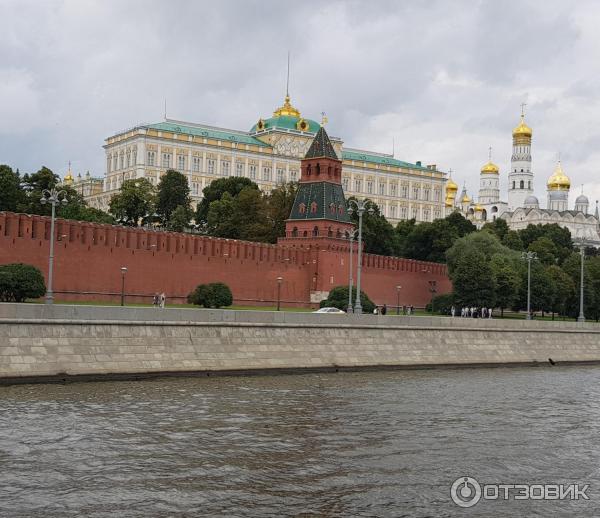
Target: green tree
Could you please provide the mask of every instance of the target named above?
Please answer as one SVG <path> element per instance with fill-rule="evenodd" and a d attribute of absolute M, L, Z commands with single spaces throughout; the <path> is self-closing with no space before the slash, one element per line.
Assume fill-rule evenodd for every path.
<path fill-rule="evenodd" d="M 60 209 L 59 213 L 62 218 L 80 221 L 86 221 L 105 224 L 114 224 L 115 220 L 113 216 L 99 209 L 85 205 L 86 204 L 81 205 L 69 203 Z"/>
<path fill-rule="evenodd" d="M 417 221 L 413 218 L 408 220 L 402 220 L 398 222 L 394 230 L 395 232 L 395 237 L 396 249 L 394 252 L 396 256 L 406 257 L 406 244 L 408 237 L 414 229 Z"/>
<path fill-rule="evenodd" d="M 186 177 L 180 172 L 170 169 L 162 177 L 157 187 L 156 208 L 156 212 L 164 225 L 168 227 L 172 214 L 179 206 L 190 207 L 191 202 L 189 185 Z"/>
<path fill-rule="evenodd" d="M 454 243 L 459 237 L 458 231 L 456 227 L 451 225 L 446 219 L 438 219 L 430 223 L 422 223 L 414 227 L 411 233 L 407 236 L 404 246 L 404 255 L 409 258 L 437 262 L 445 262 L 447 250 L 451 248 Z"/>
<path fill-rule="evenodd" d="M 187 296 L 188 303 L 205 307 L 206 308 L 217 308 L 231 306 L 233 302 L 233 297 L 230 289 L 226 284 L 219 282 L 215 283 L 197 285 L 194 291 Z"/>
<path fill-rule="evenodd" d="M 459 237 L 463 237 L 477 230 L 476 226 L 457 211 L 454 211 L 444 219 L 448 222 L 449 225 L 455 229 Z"/>
<path fill-rule="evenodd" d="M 519 251 L 524 251 L 524 245 L 522 241 L 518 232 L 510 229 L 502 239 L 502 243 L 507 247 L 514 250 Z"/>
<path fill-rule="evenodd" d="M 44 295 L 46 289 L 43 275 L 38 268 L 31 265 L 20 263 L 0 265 L 0 300 L 5 301 L 23 302 L 28 298 L 38 298 Z"/>
<path fill-rule="evenodd" d="M 558 249 L 550 238 L 543 236 L 538 238 L 528 245 L 528 250 L 537 254 L 537 258 L 542 264 L 547 265 L 556 264 L 559 258 L 558 255 Z"/>
<path fill-rule="evenodd" d="M 556 252 L 560 265 L 569 256 L 572 250 L 572 243 L 570 231 L 556 224 L 540 224 L 536 225 L 528 225 L 526 228 L 519 231 L 519 235 L 523 243 L 524 249 L 528 249 L 531 244 L 539 238 L 545 237 L 551 240 L 556 247 Z"/>
<path fill-rule="evenodd" d="M 503 241 L 506 235 L 508 234 L 509 230 L 508 226 L 505 220 L 501 218 L 497 218 L 492 222 L 488 222 L 483 225 L 482 230 L 491 232 L 497 236 L 500 241 Z"/>
<path fill-rule="evenodd" d="M 167 223 L 167 229 L 176 232 L 182 232 L 190 226 L 190 221 L 192 217 L 192 210 L 187 206 L 183 206 L 179 205 L 181 206 L 176 207 Z"/>
<path fill-rule="evenodd" d="M 504 309 L 513 306 L 518 296 L 520 284 L 520 279 L 519 270 L 516 266 L 515 259 L 508 254 L 502 254 L 498 253 L 491 257 L 490 265 L 495 287 L 495 305 L 500 308 L 502 317 Z"/>
<path fill-rule="evenodd" d="M 215 180 L 203 189 L 203 198 L 197 206 L 195 217 L 196 223 L 203 226 L 207 223 L 210 206 L 212 202 L 221 200 L 225 193 L 229 193 L 231 198 L 235 198 L 243 189 L 248 188 L 259 190 L 258 185 L 250 179 L 242 177 L 229 177 Z M 288 211 L 286 218 L 290 215 Z"/>
<path fill-rule="evenodd" d="M 348 302 L 348 286 L 336 286 L 329 292 L 328 297 L 320 302 L 320 307 L 335 307 L 342 310 L 347 310 Z M 374 313 L 375 305 L 364 291 L 361 289 L 361 305 L 364 313 Z M 352 302 L 354 307 L 356 300 L 357 290 L 355 286 L 352 287 Z"/>
<path fill-rule="evenodd" d="M 0 211 L 10 211 L 14 212 L 19 210 L 19 207 L 23 205 L 25 195 L 21 185 L 21 180 L 18 172 L 13 172 L 12 168 L 7 165 L 0 165 Z"/>
<path fill-rule="evenodd" d="M 267 241 L 271 243 L 277 243 L 277 238 L 285 236 L 285 230 L 286 220 L 289 218 L 296 195 L 298 187 L 298 182 L 291 182 L 279 186 L 274 189 L 266 196 L 267 215 L 270 230 Z"/>
<path fill-rule="evenodd" d="M 536 260 L 531 262 L 531 311 L 551 312 L 554 302 L 557 287 L 555 282 L 546 268 L 541 262 Z M 526 264 L 521 273 L 518 302 L 514 309 L 526 310 L 527 306 L 527 288 L 528 276 Z"/>
<path fill-rule="evenodd" d="M 473 251 L 478 251 L 483 254 L 486 262 L 490 261 L 492 256 L 496 254 L 508 254 L 511 252 L 504 246 L 503 246 L 495 235 L 489 232 L 474 232 L 456 240 L 453 245 L 446 253 L 449 272 L 452 279 L 453 271 L 466 253 Z"/>
<path fill-rule="evenodd" d="M 453 292 L 455 300 L 458 306 L 495 307 L 495 296 L 496 288 L 495 281 L 489 261 L 483 252 L 474 248 L 468 248 L 461 254 L 459 259 L 453 267 L 451 278 L 453 282 Z"/>
<path fill-rule="evenodd" d="M 554 264 L 547 267 L 547 272 L 554 281 L 555 287 L 551 309 L 554 319 L 554 313 L 558 313 L 562 315 L 568 315 L 568 303 L 576 298 L 575 284 L 570 276 L 560 267 Z"/>
<path fill-rule="evenodd" d="M 381 213 L 378 205 L 370 201 L 369 209 L 373 209 L 372 214 L 367 211 L 363 213 L 362 236 L 365 253 L 385 255 L 393 255 L 397 248 L 395 241 L 396 237 L 393 227 Z M 359 219 L 357 211 L 353 211 L 351 218 L 357 229 Z M 348 200 L 356 200 L 356 198 L 352 197 Z"/>
<path fill-rule="evenodd" d="M 143 224 L 149 219 L 154 212 L 156 197 L 155 188 L 149 180 L 142 178 L 140 179 L 133 179 L 124 181 L 118 194 L 113 195 L 110 201 L 110 212 L 116 219 L 126 223 L 127 225 L 136 226 Z"/>

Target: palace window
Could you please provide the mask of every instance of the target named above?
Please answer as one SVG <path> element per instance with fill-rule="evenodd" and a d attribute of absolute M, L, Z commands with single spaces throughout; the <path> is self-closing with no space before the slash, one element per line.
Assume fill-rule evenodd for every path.
<path fill-rule="evenodd" d="M 249 168 L 249 175 L 250 179 L 256 179 L 256 172 L 257 166 L 255 165 L 250 165 Z"/>
<path fill-rule="evenodd" d="M 396 196 L 397 192 L 397 184 L 393 183 L 390 186 L 390 195 L 394 197 Z"/>
<path fill-rule="evenodd" d="M 379 195 L 384 195 L 385 193 L 385 184 L 381 182 L 379 184 Z"/>
<path fill-rule="evenodd" d="M 394 205 L 392 205 L 390 211 L 390 217 L 392 218 L 396 218 L 396 206 Z"/>
<path fill-rule="evenodd" d="M 134 150 L 132 154 L 132 165 L 136 165 L 137 163 L 137 150 Z"/>
<path fill-rule="evenodd" d="M 401 188 L 401 197 L 403 198 L 407 198 L 408 196 L 408 186 L 406 185 L 402 185 Z"/>
<path fill-rule="evenodd" d="M 430 194 L 430 190 L 429 188 L 425 188 L 424 191 L 424 200 L 429 201 Z"/>
<path fill-rule="evenodd" d="M 183 155 L 178 155 L 178 170 L 182 172 L 185 170 L 185 156 Z"/>
<path fill-rule="evenodd" d="M 342 180 L 343 189 L 346 191 L 348 190 L 349 180 L 349 178 L 348 177 L 344 177 Z"/>
<path fill-rule="evenodd" d="M 111 158 L 109 155 L 107 158 L 107 173 L 110 173 L 111 171 Z"/>
<path fill-rule="evenodd" d="M 367 183 L 367 192 L 368 194 L 372 194 L 373 192 L 373 182 L 370 180 L 368 180 Z"/>
<path fill-rule="evenodd" d="M 524 189 L 524 182 L 522 179 L 520 182 L 520 189 Z"/>
<path fill-rule="evenodd" d="M 413 219 L 417 219 L 417 215 L 418 211 L 416 207 L 413 207 L 411 211 L 411 218 Z"/>
<path fill-rule="evenodd" d="M 276 175 L 276 179 L 277 183 L 281 183 L 280 184 L 285 182 L 284 169 L 282 168 L 277 168 Z"/>
<path fill-rule="evenodd" d="M 413 187 L 413 199 L 418 199 L 419 197 L 419 187 Z"/>
<path fill-rule="evenodd" d="M 290 181 L 292 182 L 296 182 L 298 179 L 298 171 L 295 169 L 291 169 L 290 172 Z"/>
<path fill-rule="evenodd" d="M 441 214 L 439 210 L 436 210 L 435 213 L 435 219 L 439 219 L 441 216 Z"/>
<path fill-rule="evenodd" d="M 155 164 L 155 152 L 153 151 L 148 151 L 147 156 L 147 161 L 149 166 L 154 166 Z"/>
<path fill-rule="evenodd" d="M 170 168 L 171 167 L 171 163 L 172 155 L 169 153 L 163 153 L 162 156 L 162 167 L 166 168 Z"/>
<path fill-rule="evenodd" d="M 400 216 L 402 219 L 406 219 L 407 217 L 407 208 L 405 207 L 401 207 L 400 210 Z"/>
<path fill-rule="evenodd" d="M 440 201 L 441 196 L 441 192 L 439 188 L 438 190 L 437 187 L 434 191 L 434 201 Z"/>
<path fill-rule="evenodd" d="M 244 175 L 244 163 L 239 161 L 237 162 L 236 163 L 236 176 L 240 177 Z"/>
<path fill-rule="evenodd" d="M 124 155 L 121 151 L 120 158 L 120 169 L 123 169 L 124 167 Z"/>
<path fill-rule="evenodd" d="M 192 188 L 191 190 L 193 195 L 198 195 L 199 189 L 198 183 L 196 182 L 192 182 Z"/>
<path fill-rule="evenodd" d="M 429 209 L 425 209 L 423 212 L 423 217 L 424 221 L 430 221 L 430 211 Z"/>
<path fill-rule="evenodd" d="M 362 191 L 362 182 L 360 179 L 356 179 L 358 180 L 355 180 L 355 192 L 359 193 L 360 192 Z"/>
<path fill-rule="evenodd" d="M 264 167 L 263 168 L 263 178 L 261 178 L 265 181 L 270 181 L 271 179 L 271 168 L 266 166 Z"/>
<path fill-rule="evenodd" d="M 131 155 L 130 151 L 127 151 L 126 156 L 126 166 L 127 168 L 130 167 Z"/>
<path fill-rule="evenodd" d="M 209 159 L 208 162 L 208 174 L 210 175 L 214 175 L 215 173 L 215 160 L 213 159 Z"/>
<path fill-rule="evenodd" d="M 222 161 L 221 163 L 222 175 L 225 176 L 229 176 L 230 174 L 230 162 L 228 161 Z"/>
<path fill-rule="evenodd" d="M 113 155 L 112 164 L 113 162 L 112 169 L 114 172 L 117 168 L 117 154 Z"/>
<path fill-rule="evenodd" d="M 192 171 L 195 172 L 199 172 L 200 170 L 200 164 L 201 158 L 199 157 L 193 157 L 192 162 Z"/>

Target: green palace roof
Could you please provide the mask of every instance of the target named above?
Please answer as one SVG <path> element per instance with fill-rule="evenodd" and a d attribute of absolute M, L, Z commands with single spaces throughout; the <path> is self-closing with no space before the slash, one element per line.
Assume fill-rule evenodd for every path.
<path fill-rule="evenodd" d="M 360 151 L 342 150 L 342 160 L 349 160 L 367 162 L 383 165 L 389 165 L 399 167 L 423 170 L 429 170 L 427 167 L 420 165 L 410 163 L 392 158 Z"/>
<path fill-rule="evenodd" d="M 304 118 L 287 115 L 281 115 L 262 120 L 263 125 L 260 130 L 258 128 L 258 122 L 251 127 L 250 134 L 259 131 L 265 131 L 271 129 L 282 129 L 299 131 L 303 131 L 311 133 L 316 133 L 320 127 L 320 124 L 311 119 L 304 119 Z M 301 120 L 307 122 L 305 123 L 309 126 L 303 130 L 298 128 L 298 125 Z"/>
<path fill-rule="evenodd" d="M 235 142 L 245 144 L 250 144 L 265 147 L 270 147 L 269 145 L 247 134 L 201 126 L 191 126 L 174 122 L 160 122 L 160 123 L 145 125 L 144 127 L 150 128 L 158 130 L 204 137 L 218 140 Z"/>

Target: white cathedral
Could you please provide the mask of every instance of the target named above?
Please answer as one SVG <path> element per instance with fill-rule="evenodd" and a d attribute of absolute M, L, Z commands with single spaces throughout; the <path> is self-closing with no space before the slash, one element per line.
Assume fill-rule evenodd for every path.
<path fill-rule="evenodd" d="M 511 161 L 511 169 L 508 176 L 508 194 L 507 201 L 501 201 L 499 183 L 499 167 L 491 162 L 491 151 L 489 161 L 481 169 L 478 197 L 476 202 L 469 197 L 464 187 L 457 200 L 458 186 L 450 177 L 446 184 L 446 210 L 448 214 L 457 209 L 479 228 L 484 224 L 497 218 L 503 218 L 511 229 L 516 230 L 525 228 L 531 224 L 550 224 L 555 223 L 570 230 L 573 240 L 584 240 L 590 246 L 600 247 L 600 222 L 597 200 L 594 214 L 589 213 L 589 199 L 582 193 L 575 199 L 574 210 L 569 210 L 568 200 L 571 183 L 569 178 L 563 171 L 560 159 L 554 172 L 547 181 L 547 199 L 546 208 L 541 208 L 538 198 L 534 195 L 531 150 L 532 130 L 525 122 L 522 112 L 520 123 L 513 131 L 513 147 Z"/>

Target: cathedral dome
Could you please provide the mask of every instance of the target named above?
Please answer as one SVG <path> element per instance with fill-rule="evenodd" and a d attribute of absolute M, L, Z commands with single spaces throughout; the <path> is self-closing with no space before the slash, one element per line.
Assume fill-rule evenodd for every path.
<path fill-rule="evenodd" d="M 481 172 L 482 173 L 486 173 L 499 174 L 499 167 L 490 161 L 482 167 Z"/>
<path fill-rule="evenodd" d="M 563 172 L 560 161 L 559 162 L 554 172 L 547 182 L 547 186 L 548 190 L 560 191 L 565 190 L 569 190 L 571 185 L 569 177 Z"/>
<path fill-rule="evenodd" d="M 532 136 L 532 129 L 528 126 L 525 124 L 523 115 L 521 115 L 521 119 L 519 124 L 513 131 L 513 138 L 522 137 L 531 138 Z"/>
<path fill-rule="evenodd" d="M 589 199 L 583 194 L 582 194 L 578 196 L 575 201 L 576 204 L 588 204 L 589 206 Z"/>
<path fill-rule="evenodd" d="M 466 192 L 465 192 L 461 199 L 461 203 L 470 203 L 471 201 L 471 199 Z"/>
<path fill-rule="evenodd" d="M 477 212 L 483 212 L 483 208 L 478 202 L 474 208 L 474 211 Z"/>
<path fill-rule="evenodd" d="M 533 195 L 529 195 L 524 201 L 524 204 L 525 208 L 539 208 L 539 201 L 537 197 Z"/>
<path fill-rule="evenodd" d="M 456 193 L 458 189 L 458 185 L 449 177 L 446 183 L 446 192 L 449 193 Z"/>

